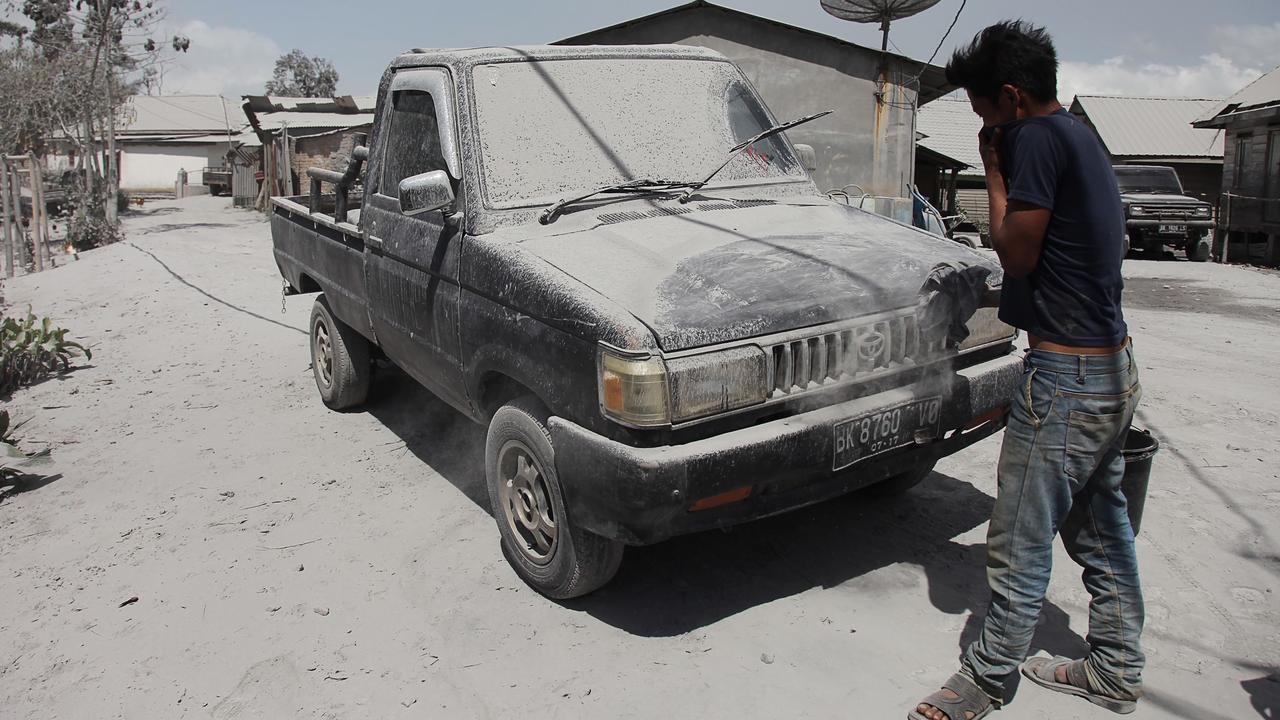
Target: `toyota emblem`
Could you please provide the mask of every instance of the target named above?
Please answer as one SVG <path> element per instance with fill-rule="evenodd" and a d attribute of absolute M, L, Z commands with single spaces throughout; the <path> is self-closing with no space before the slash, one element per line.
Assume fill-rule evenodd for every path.
<path fill-rule="evenodd" d="M 886 342 L 885 336 L 881 333 L 873 330 L 861 335 L 858 340 L 858 354 L 861 359 L 873 363 L 880 358 L 884 350 Z"/>

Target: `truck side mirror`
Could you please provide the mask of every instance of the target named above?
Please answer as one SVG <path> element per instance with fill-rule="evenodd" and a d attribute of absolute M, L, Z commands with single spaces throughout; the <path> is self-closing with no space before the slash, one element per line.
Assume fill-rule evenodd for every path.
<path fill-rule="evenodd" d="M 444 170 L 438 170 L 412 176 L 401 180 L 398 187 L 399 201 L 401 212 L 407 216 L 412 216 L 445 208 L 451 205 L 455 199 L 450 178 Z"/>
<path fill-rule="evenodd" d="M 817 157 L 815 149 L 811 146 L 806 144 L 793 144 L 799 159 L 806 172 L 814 172 L 817 168 Z"/>

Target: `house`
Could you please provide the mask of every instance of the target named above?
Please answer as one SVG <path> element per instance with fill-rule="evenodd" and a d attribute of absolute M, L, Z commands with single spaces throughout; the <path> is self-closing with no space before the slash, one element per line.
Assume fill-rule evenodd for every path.
<path fill-rule="evenodd" d="M 306 169 L 312 166 L 340 171 L 344 170 L 355 146 L 361 144 L 372 126 L 376 99 L 371 96 L 320 98 L 292 98 L 269 96 L 243 96 L 243 113 L 262 145 L 262 150 L 258 162 L 256 182 L 268 177 L 273 179 L 266 189 L 268 196 L 293 195 L 307 191 Z M 233 194 L 238 198 L 257 197 L 262 188 L 258 185 L 236 185 L 233 177 Z"/>
<path fill-rule="evenodd" d="M 1221 104 L 1220 100 L 1179 98 L 1079 95 L 1071 103 L 1069 111 L 1095 131 L 1115 164 L 1159 165 L 1172 167 L 1177 172 L 1186 193 L 1216 205 L 1222 181 L 1223 133 L 1220 129 L 1197 129 L 1190 124 L 1207 111 Z"/>
<path fill-rule="evenodd" d="M 179 170 L 186 171 L 189 185 L 200 187 L 204 168 L 223 165 L 226 154 L 253 137 L 242 133 L 247 125 L 237 107 L 228 100 L 218 95 L 181 95 L 161 96 L 135 95 L 128 99 L 124 113 L 125 121 L 115 132 L 120 189 L 132 193 L 172 193 Z"/>
<path fill-rule="evenodd" d="M 988 199 L 982 162 L 978 149 L 978 134 L 983 122 L 973 111 L 968 101 L 958 96 L 948 96 L 920 107 L 917 128 L 921 136 L 918 142 L 921 149 L 952 160 L 959 166 L 949 177 L 945 197 L 936 197 L 945 215 L 963 212 L 972 222 L 982 226 L 989 224 Z M 925 193 L 925 183 L 921 182 L 921 191 L 932 200 L 936 199 Z"/>
<path fill-rule="evenodd" d="M 1196 128 L 1224 130 L 1225 144 L 1219 215 L 1219 239 L 1216 244 L 1226 258 L 1252 259 L 1260 253 L 1262 261 L 1274 265 L 1280 262 L 1280 109 L 1280 66 L 1205 112 L 1191 124 Z"/>
<path fill-rule="evenodd" d="M 703 46 L 719 51 L 738 65 L 780 121 L 824 110 L 834 110 L 834 114 L 787 131 L 792 142 L 812 146 L 816 152 L 811 173 L 820 190 L 846 188 L 850 193 L 907 198 L 916 168 L 915 119 L 916 108 L 950 91 L 940 67 L 699 0 L 559 41 L 557 45 L 674 43 Z"/>

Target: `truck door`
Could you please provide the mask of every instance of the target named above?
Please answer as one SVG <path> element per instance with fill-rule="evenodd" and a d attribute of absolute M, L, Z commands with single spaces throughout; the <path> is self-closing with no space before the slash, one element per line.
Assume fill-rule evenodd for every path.
<path fill-rule="evenodd" d="M 378 144 L 374 151 L 381 160 L 366 179 L 369 184 L 361 219 L 366 238 L 365 265 L 370 321 L 380 346 L 394 362 L 443 400 L 464 411 L 469 405 L 461 371 L 458 324 L 458 274 L 462 237 L 460 216 L 455 206 L 410 217 L 401 212 L 397 187 L 404 178 L 436 170 L 447 170 L 458 192 L 460 179 L 450 78 L 445 69 L 403 69 L 393 77 L 381 116 Z"/>

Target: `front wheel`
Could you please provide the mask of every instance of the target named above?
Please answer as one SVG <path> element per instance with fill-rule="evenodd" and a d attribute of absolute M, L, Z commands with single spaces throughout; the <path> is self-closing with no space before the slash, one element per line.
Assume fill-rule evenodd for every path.
<path fill-rule="evenodd" d="M 1210 259 L 1212 248 L 1210 239 L 1207 236 L 1203 236 L 1188 243 L 1187 254 L 1188 259 L 1194 262 L 1206 262 Z"/>
<path fill-rule="evenodd" d="M 536 399 L 526 396 L 500 408 L 490 422 L 486 444 L 486 477 L 491 508 L 499 529 L 503 554 L 521 579 L 542 594 L 553 599 L 567 599 L 584 595 L 606 584 L 617 572 L 624 550 L 622 543 L 575 528 L 567 514 L 562 490 L 556 469 L 550 434 L 546 426 L 547 412 Z"/>

